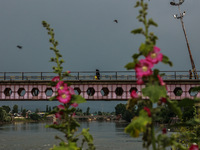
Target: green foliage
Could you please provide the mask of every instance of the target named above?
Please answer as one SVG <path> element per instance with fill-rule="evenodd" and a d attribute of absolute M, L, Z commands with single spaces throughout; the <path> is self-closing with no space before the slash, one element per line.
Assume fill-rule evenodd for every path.
<path fill-rule="evenodd" d="M 146 126 L 147 124 L 151 124 L 152 122 L 152 118 L 149 117 L 147 113 L 148 112 L 146 112 L 143 110 L 141 110 L 139 115 L 138 117 L 134 117 L 131 123 L 125 128 L 125 132 L 129 134 L 133 137 L 137 137 L 141 134 L 140 133 L 145 131 L 146 130 Z"/>
<path fill-rule="evenodd" d="M 121 104 L 117 104 L 115 107 L 115 114 L 117 115 L 122 114 L 120 115 L 124 114 L 125 110 L 126 112 L 126 108 L 125 104 L 119 103 Z"/>
<path fill-rule="evenodd" d="M 11 107 L 7 106 L 3 105 L 2 108 L 7 112 L 5 113 L 9 113 L 11 109 L 9 108 Z"/>
<path fill-rule="evenodd" d="M 41 117 L 36 113 L 32 113 L 34 114 L 30 114 L 30 118 L 33 120 L 37 121 L 41 119 Z"/>
<path fill-rule="evenodd" d="M 22 116 L 25 117 L 26 117 L 26 109 L 23 109 L 22 112 Z"/>
<path fill-rule="evenodd" d="M 142 89 L 142 92 L 144 96 L 148 96 L 150 100 L 152 103 L 156 103 L 158 102 L 160 98 L 165 97 L 166 97 L 166 88 L 163 86 L 161 86 L 157 84 L 147 84 L 145 88 Z"/>
<path fill-rule="evenodd" d="M 12 113 L 18 113 L 18 105 L 14 105 L 13 108 Z"/>

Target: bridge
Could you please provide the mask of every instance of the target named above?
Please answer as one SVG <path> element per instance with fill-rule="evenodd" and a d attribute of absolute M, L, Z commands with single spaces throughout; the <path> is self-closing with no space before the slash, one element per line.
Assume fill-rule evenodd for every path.
<path fill-rule="evenodd" d="M 130 93 L 132 90 L 136 90 L 140 96 L 141 95 L 141 91 L 144 85 L 136 85 L 136 75 L 134 71 L 100 71 L 101 76 L 100 80 L 95 80 L 95 72 L 71 72 L 71 76 L 65 78 L 64 80 L 69 81 L 76 94 L 84 97 L 85 99 L 93 101 L 103 100 L 108 101 L 112 100 L 125 101 L 130 98 Z M 50 86 L 49 83 L 56 74 L 49 72 L 0 72 L 0 101 L 44 101 L 55 95 L 55 88 Z M 200 86 L 199 80 L 189 79 L 189 75 L 188 71 L 164 71 L 160 72 L 165 74 L 163 78 L 167 85 L 169 98 L 179 100 L 186 97 L 190 98 L 194 98 L 195 96 L 200 97 L 200 93 L 191 91 L 195 87 Z"/>

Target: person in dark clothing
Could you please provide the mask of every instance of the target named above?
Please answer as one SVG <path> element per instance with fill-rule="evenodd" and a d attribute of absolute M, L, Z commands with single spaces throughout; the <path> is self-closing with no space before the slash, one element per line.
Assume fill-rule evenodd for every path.
<path fill-rule="evenodd" d="M 192 72 L 193 71 L 189 70 L 189 79 L 192 79 Z"/>
<path fill-rule="evenodd" d="M 99 81 L 100 79 L 100 73 L 98 69 L 96 69 L 96 76 Z"/>

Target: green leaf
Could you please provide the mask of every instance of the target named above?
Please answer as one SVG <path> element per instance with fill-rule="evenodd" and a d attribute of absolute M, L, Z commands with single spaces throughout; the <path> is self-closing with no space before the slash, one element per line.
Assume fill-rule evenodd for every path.
<path fill-rule="evenodd" d="M 179 106 L 178 108 L 178 102 L 176 101 L 172 101 L 168 99 L 167 100 L 167 104 L 172 111 L 173 112 L 178 115 L 179 118 L 182 118 L 182 111 L 181 110 Z"/>
<path fill-rule="evenodd" d="M 142 110 L 141 110 L 139 115 L 138 117 L 134 117 L 131 123 L 125 128 L 125 132 L 129 134 L 131 135 L 129 136 L 135 137 L 139 137 L 139 135 L 140 133 L 145 131 L 146 129 L 146 125 L 151 123 L 152 122 L 152 118 L 150 117 L 148 117 L 148 115 L 146 111 Z"/>
<path fill-rule="evenodd" d="M 173 66 L 172 62 L 171 62 L 167 56 L 163 55 L 163 57 L 162 62 L 166 64 L 170 64 L 168 65 Z"/>
<path fill-rule="evenodd" d="M 55 100 L 57 96 L 52 96 L 54 97 L 50 97 L 49 100 L 51 101 Z"/>
<path fill-rule="evenodd" d="M 80 150 L 80 148 L 78 148 L 75 142 L 70 142 L 65 146 L 66 145 L 55 146 L 55 144 L 53 148 L 50 149 L 53 150 Z"/>
<path fill-rule="evenodd" d="M 147 85 L 146 87 L 142 89 L 143 96 L 145 96 L 149 97 L 150 101 L 153 103 L 154 103 L 158 102 L 160 98 L 165 97 L 166 97 L 166 90 L 165 86 L 161 86 L 157 84 L 151 85 L 152 84 L 147 84 Z"/>
<path fill-rule="evenodd" d="M 151 17 L 148 21 L 148 22 L 149 27 L 151 25 L 157 27 L 158 25 L 156 22 L 155 23 Z"/>
<path fill-rule="evenodd" d="M 143 28 L 137 28 L 139 29 L 135 29 L 130 32 L 134 34 L 139 34 L 144 33 Z"/>
<path fill-rule="evenodd" d="M 82 96 L 78 95 L 72 95 L 71 103 L 72 102 L 73 103 L 77 103 L 78 104 L 86 102 L 86 101 Z"/>
<path fill-rule="evenodd" d="M 149 44 L 151 45 L 149 45 L 142 43 L 140 46 L 139 51 L 145 56 L 147 56 L 153 49 L 153 45 Z"/>
<path fill-rule="evenodd" d="M 128 70 L 134 69 L 136 64 L 133 62 L 131 62 L 127 64 L 126 63 L 125 68 Z"/>

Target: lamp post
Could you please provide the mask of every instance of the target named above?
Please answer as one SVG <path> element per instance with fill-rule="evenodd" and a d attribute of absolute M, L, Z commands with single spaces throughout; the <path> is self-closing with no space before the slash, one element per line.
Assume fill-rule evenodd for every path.
<path fill-rule="evenodd" d="M 197 79 L 198 79 L 198 77 L 195 66 L 192 56 L 189 44 L 186 33 L 185 28 L 183 21 L 183 18 L 185 14 L 185 10 L 182 14 L 180 7 L 180 5 L 185 1 L 183 0 L 179 0 L 179 2 L 177 3 L 173 2 L 175 1 L 171 2 L 170 1 L 170 5 L 174 6 L 178 6 L 179 12 L 180 15 L 178 16 L 177 14 L 175 15 L 174 16 L 175 19 L 180 19 L 182 26 L 186 41 L 189 54 L 192 67 L 192 70 L 194 74 L 194 78 Z"/>

